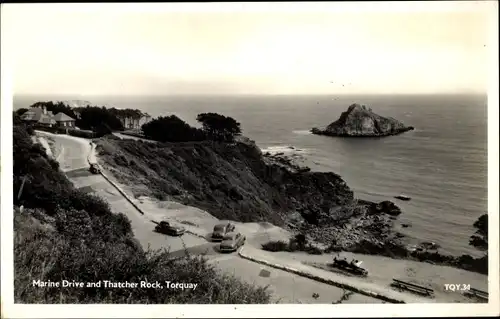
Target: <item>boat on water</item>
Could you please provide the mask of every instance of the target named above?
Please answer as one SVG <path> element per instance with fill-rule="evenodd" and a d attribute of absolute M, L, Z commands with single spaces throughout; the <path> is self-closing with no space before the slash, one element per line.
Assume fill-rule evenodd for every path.
<path fill-rule="evenodd" d="M 408 201 L 412 199 L 408 196 L 401 194 L 394 197 L 401 200 Z"/>

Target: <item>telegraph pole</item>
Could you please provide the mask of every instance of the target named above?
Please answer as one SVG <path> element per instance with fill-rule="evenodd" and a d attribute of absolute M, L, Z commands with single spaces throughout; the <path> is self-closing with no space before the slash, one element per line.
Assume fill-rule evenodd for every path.
<path fill-rule="evenodd" d="M 17 200 L 19 201 L 21 197 L 24 186 L 27 179 L 27 175 L 26 174 L 23 178 L 23 180 L 17 196 Z M 23 210 L 23 205 L 21 205 L 20 208 L 20 212 L 24 211 Z"/>
<path fill-rule="evenodd" d="M 17 199 L 20 200 L 22 193 L 27 177 L 26 174 L 23 178 L 23 180 L 17 196 Z"/>

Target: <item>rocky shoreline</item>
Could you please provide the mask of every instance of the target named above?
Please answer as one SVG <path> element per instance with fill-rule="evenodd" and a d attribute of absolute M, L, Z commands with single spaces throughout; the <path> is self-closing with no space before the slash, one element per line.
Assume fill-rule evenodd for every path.
<path fill-rule="evenodd" d="M 313 172 L 308 168 L 297 164 L 293 158 L 279 154 L 265 154 L 249 139 L 242 138 L 234 143 L 204 142 L 170 143 L 149 143 L 141 141 L 105 137 L 97 141 L 99 158 L 114 169 L 113 173 L 117 179 L 132 188 L 135 196 L 152 196 L 162 200 L 168 199 L 205 210 L 217 218 L 246 222 L 269 222 L 297 233 L 302 233 L 333 251 L 347 251 L 390 256 L 396 258 L 418 258 L 441 262 L 461 268 L 470 268 L 473 261 L 469 255 L 459 260 L 433 252 L 411 252 L 403 235 L 394 230 L 394 223 L 402 212 L 391 200 L 375 203 L 354 198 L 353 192 L 339 175 L 331 172 Z"/>
<path fill-rule="evenodd" d="M 374 138 L 392 136 L 399 135 L 406 132 L 414 130 L 414 127 L 409 127 L 395 130 L 391 132 L 385 133 L 368 133 L 364 134 L 360 133 L 334 133 L 330 132 L 327 128 L 323 129 L 317 128 L 312 128 L 310 131 L 312 134 L 319 135 L 335 137 L 354 138 Z"/>
<path fill-rule="evenodd" d="M 378 203 L 360 199 L 355 199 L 350 209 L 344 210 L 342 214 L 332 214 L 336 218 L 327 215 L 315 225 L 310 223 L 288 224 L 287 228 L 298 233 L 306 234 L 312 241 L 327 245 L 325 253 L 345 251 L 355 253 L 384 256 L 393 258 L 414 260 L 450 266 L 484 274 L 488 274 L 487 257 L 475 258 L 467 254 L 456 256 L 445 255 L 438 252 L 439 246 L 433 243 L 423 242 L 416 246 L 410 246 L 404 235 L 394 230 L 394 223 L 402 212 L 400 208 L 392 202 L 388 200 Z M 290 167 L 294 170 L 307 169 L 294 163 L 294 159 L 279 153 L 277 154 L 263 154 L 270 160 Z"/>

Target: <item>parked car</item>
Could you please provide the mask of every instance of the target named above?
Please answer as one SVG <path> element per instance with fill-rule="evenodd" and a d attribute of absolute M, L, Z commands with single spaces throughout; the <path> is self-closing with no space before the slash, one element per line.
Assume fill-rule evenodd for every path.
<path fill-rule="evenodd" d="M 235 228 L 235 225 L 230 223 L 223 223 L 215 226 L 213 231 L 212 238 L 213 241 L 222 241 L 224 237 L 227 233 L 234 232 Z"/>
<path fill-rule="evenodd" d="M 98 165 L 96 164 L 91 164 L 89 169 L 92 174 L 98 174 L 100 173 L 100 169 Z"/>
<path fill-rule="evenodd" d="M 220 245 L 220 251 L 223 252 L 231 252 L 236 251 L 239 247 L 243 246 L 246 240 L 246 237 L 240 233 L 233 232 L 229 232 L 224 236 L 222 241 Z"/>
<path fill-rule="evenodd" d="M 160 221 L 155 228 L 155 231 L 161 233 L 174 236 L 180 236 L 185 233 L 185 228 L 178 226 L 171 225 L 171 224 L 165 221 Z"/>
<path fill-rule="evenodd" d="M 361 267 L 362 261 L 357 260 L 353 260 L 349 263 L 345 258 L 343 259 L 337 259 L 335 256 L 333 259 L 333 263 L 330 265 L 336 268 L 347 272 L 356 275 L 363 276 L 367 276 L 369 272 L 365 269 Z"/>

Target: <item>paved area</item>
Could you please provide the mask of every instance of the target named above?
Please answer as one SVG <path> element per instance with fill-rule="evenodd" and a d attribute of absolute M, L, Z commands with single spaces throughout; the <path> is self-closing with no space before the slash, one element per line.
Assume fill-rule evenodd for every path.
<path fill-rule="evenodd" d="M 251 262 L 251 261 L 240 258 L 235 258 L 231 255 L 213 259 L 211 262 L 223 271 L 234 275 L 247 282 L 262 286 L 268 286 L 268 288 L 273 294 L 273 302 L 284 303 L 314 303 L 331 304 L 332 302 L 340 299 L 344 292 L 343 290 L 330 285 L 317 282 L 304 277 L 294 275 L 284 271 Z M 352 294 L 345 303 L 382 303 L 382 301 L 359 294 Z M 313 298 L 313 294 L 317 294 L 317 298 Z"/>
<path fill-rule="evenodd" d="M 37 131 L 37 134 L 41 136 L 50 136 L 57 140 L 62 145 L 61 153 L 57 159 L 60 164 L 61 170 L 66 171 L 82 168 L 89 167 L 87 157 L 90 152 L 91 148 L 90 144 L 90 140 L 61 134 L 53 134 L 46 132 L 41 131 Z"/>
<path fill-rule="evenodd" d="M 463 295 L 463 291 L 453 291 L 445 289 L 445 285 L 451 283 L 460 283 L 469 285 L 473 288 L 485 291 L 488 291 L 488 276 L 448 266 L 436 265 L 430 263 L 420 262 L 412 260 L 396 259 L 381 256 L 357 254 L 342 252 L 339 257 L 344 257 L 348 260 L 356 259 L 363 261 L 363 265 L 369 272 L 369 276 L 362 279 L 362 284 L 368 283 L 380 287 L 389 287 L 394 278 L 405 281 L 414 283 L 434 290 L 435 301 L 444 302 L 456 302 L 467 303 L 473 301 L 469 298 Z M 312 255 L 304 253 L 297 253 L 278 252 L 271 254 L 281 260 L 304 263 L 318 267 L 324 267 L 332 261 L 332 255 L 328 254 L 320 255 Z M 344 277 L 347 275 L 339 275 Z"/>
<path fill-rule="evenodd" d="M 267 262 L 296 270 L 305 273 L 330 280 L 336 283 L 342 284 L 357 288 L 364 291 L 368 291 L 382 295 L 395 300 L 400 300 L 406 303 L 432 303 L 437 302 L 436 299 L 432 298 L 421 297 L 410 293 L 405 293 L 394 290 L 389 286 L 380 285 L 369 282 L 363 278 L 361 278 L 354 276 L 347 276 L 335 273 L 307 265 L 297 260 L 284 258 L 280 258 L 275 254 L 248 246 L 245 246 L 242 251 L 246 255 L 250 256 L 258 260 L 263 260 Z"/>

